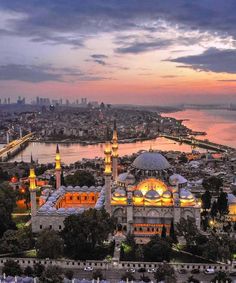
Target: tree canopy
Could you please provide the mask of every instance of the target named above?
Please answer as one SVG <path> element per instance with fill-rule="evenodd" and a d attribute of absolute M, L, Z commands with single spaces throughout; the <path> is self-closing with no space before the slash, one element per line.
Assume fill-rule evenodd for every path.
<path fill-rule="evenodd" d="M 202 185 L 204 189 L 209 191 L 215 194 L 218 194 L 220 189 L 223 185 L 223 180 L 220 178 L 215 176 L 211 176 L 211 177 L 203 179 Z"/>
<path fill-rule="evenodd" d="M 154 277 L 157 281 L 158 282 L 163 281 L 171 283 L 173 283 L 177 282 L 174 268 L 167 263 L 164 263 L 159 265 L 155 273 L 154 272 Z"/>
<path fill-rule="evenodd" d="M 108 240 L 108 235 L 114 231 L 116 225 L 114 219 L 103 209 L 99 210 L 93 209 L 89 209 L 78 215 L 72 215 L 67 217 L 64 222 L 64 228 L 61 234 L 64 240 L 65 248 L 65 253 L 68 257 L 76 259 L 94 259 L 97 257 L 104 255 L 104 241 Z"/>
<path fill-rule="evenodd" d="M 63 253 L 63 242 L 62 238 L 58 235 L 58 233 L 53 230 L 49 230 L 45 229 L 47 230 L 42 231 L 38 238 L 37 239 L 36 245 L 37 255 L 40 258 L 45 258 L 56 259 L 60 257 Z"/>
<path fill-rule="evenodd" d="M 168 261 L 170 260 L 171 252 L 171 245 L 168 241 L 164 239 L 159 237 L 159 235 L 156 235 L 151 238 L 151 239 L 144 247 L 144 257 L 145 261 L 152 261 L 157 262 L 164 261 Z"/>
<path fill-rule="evenodd" d="M 75 186 L 94 186 L 95 184 L 95 179 L 93 175 L 90 172 L 77 170 L 74 174 L 75 175 L 69 175 L 65 177 L 65 182 L 68 187 L 68 185 Z"/>
<path fill-rule="evenodd" d="M 0 184 L 0 237 L 2 237 L 2 236 L 6 230 L 12 229 L 16 229 L 16 226 L 12 219 L 12 213 L 14 208 L 16 204 L 16 198 L 15 193 L 9 185 L 5 183 L 1 183 L 3 184 Z"/>

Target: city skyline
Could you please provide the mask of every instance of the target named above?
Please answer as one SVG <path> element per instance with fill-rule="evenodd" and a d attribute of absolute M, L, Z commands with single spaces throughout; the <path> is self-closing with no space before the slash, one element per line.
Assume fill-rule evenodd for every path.
<path fill-rule="evenodd" d="M 236 82 L 236 46 L 234 25 L 236 21 L 235 11 L 236 5 L 235 1 L 208 1 L 190 2 L 186 0 L 176 1 L 101 1 L 12 1 L 8 2 L 3 0 L 0 4 L 0 33 L 1 41 L 0 50 L 1 54 L 0 65 L 0 98 L 9 97 L 13 100 L 20 96 L 35 100 L 37 96 L 75 100 L 82 97 L 107 103 L 134 104 L 150 104 L 207 103 L 214 101 L 215 103 L 236 102 L 235 86 Z"/>

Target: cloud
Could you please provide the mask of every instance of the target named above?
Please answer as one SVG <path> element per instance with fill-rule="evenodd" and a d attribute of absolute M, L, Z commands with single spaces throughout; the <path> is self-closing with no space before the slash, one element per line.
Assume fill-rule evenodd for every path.
<path fill-rule="evenodd" d="M 225 73 L 236 74 L 236 49 L 226 49 L 222 50 L 215 48 L 209 48 L 201 54 L 197 55 L 186 56 L 180 57 L 173 59 L 168 59 L 164 61 L 167 61 L 185 64 L 182 66 L 178 66 L 180 67 L 189 68 L 201 71 L 205 71 L 210 72 L 208 71 L 219 73 Z"/>
<path fill-rule="evenodd" d="M 150 41 L 146 42 L 136 41 L 129 44 L 123 43 L 123 46 L 116 48 L 115 51 L 119 53 L 126 54 L 124 53 L 135 54 L 142 53 L 155 50 L 159 50 L 169 46 L 172 44 L 172 41 L 167 39 L 157 39 Z"/>
<path fill-rule="evenodd" d="M 107 80 L 113 78 L 101 76 L 97 75 L 99 74 L 85 73 L 81 72 L 79 69 L 73 68 L 57 68 L 50 66 L 40 65 L 42 66 L 31 65 L 27 65 L 10 64 L 6 65 L 0 65 L 0 80 L 13 80 L 34 83 L 39 83 L 49 81 L 63 82 L 86 81 L 90 81 Z"/>
<path fill-rule="evenodd" d="M 103 54 L 92 54 L 91 57 L 95 59 L 106 59 L 109 57 L 107 55 Z"/>
<path fill-rule="evenodd" d="M 236 82 L 236 79 L 220 79 L 222 80 L 218 80 L 216 81 L 223 82 Z"/>
<path fill-rule="evenodd" d="M 208 32 L 214 35 L 219 34 L 223 37 L 232 36 L 235 40 L 236 36 L 236 0 L 203 0 L 199 1 L 179 0 L 180 1 L 172 0 L 159 1 L 153 0 L 144 1 L 132 0 L 92 0 L 88 1 L 80 0 L 75 1 L 73 0 L 64 1 L 60 0 L 53 0 L 49 1 L 45 0 L 34 0 L 30 1 L 26 0 L 2 0 L 0 3 L 0 9 L 9 13 L 20 14 L 19 18 L 15 17 L 8 21 L 8 28 L 3 33 L 15 34 L 26 37 L 38 42 L 45 42 L 51 44 L 68 44 L 77 48 L 83 45 L 85 40 L 90 36 L 105 32 L 124 31 L 146 31 L 152 33 L 162 31 L 165 27 L 160 25 L 160 21 L 165 22 L 180 29 L 184 32 L 187 30 L 197 30 L 201 32 Z M 130 46 L 131 54 L 140 48 L 134 49 Z"/>
<path fill-rule="evenodd" d="M 15 80 L 28 82 L 37 83 L 45 81 L 61 81 L 63 77 L 59 74 L 50 72 L 47 67 L 42 67 L 34 66 L 28 65 L 30 66 L 24 65 L 10 64 L 8 65 L 4 65 L 0 66 L 0 80 Z"/>

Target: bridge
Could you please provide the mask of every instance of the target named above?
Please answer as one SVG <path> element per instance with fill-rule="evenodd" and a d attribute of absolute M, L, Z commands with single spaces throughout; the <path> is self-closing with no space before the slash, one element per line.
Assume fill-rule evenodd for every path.
<path fill-rule="evenodd" d="M 0 161 L 6 161 L 8 160 L 19 152 L 27 146 L 29 141 L 33 137 L 34 133 L 30 133 L 19 139 L 12 141 L 4 146 L 4 147 L 0 149 Z"/>
<path fill-rule="evenodd" d="M 195 147 L 203 148 L 211 150 L 218 152 L 231 152 L 236 151 L 236 149 L 231 147 L 214 143 L 207 140 L 202 140 L 196 139 L 192 137 L 187 137 L 179 136 L 164 134 L 160 134 L 160 137 L 163 137 L 172 140 L 182 143 L 185 143 L 191 145 Z"/>

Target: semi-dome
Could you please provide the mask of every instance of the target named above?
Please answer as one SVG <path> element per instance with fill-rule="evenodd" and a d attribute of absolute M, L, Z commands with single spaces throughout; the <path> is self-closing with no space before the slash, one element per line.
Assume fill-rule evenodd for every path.
<path fill-rule="evenodd" d="M 159 199 L 160 197 L 160 196 L 157 191 L 153 190 L 150 190 L 146 193 L 145 198 L 145 199 L 156 200 L 154 199 Z"/>
<path fill-rule="evenodd" d="M 159 153 L 150 151 L 151 152 L 145 152 L 141 154 L 136 158 L 132 164 L 132 167 L 137 168 L 135 169 L 146 170 L 157 171 L 164 170 L 170 167 L 170 165 L 169 163 L 163 155 Z"/>

